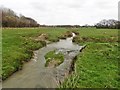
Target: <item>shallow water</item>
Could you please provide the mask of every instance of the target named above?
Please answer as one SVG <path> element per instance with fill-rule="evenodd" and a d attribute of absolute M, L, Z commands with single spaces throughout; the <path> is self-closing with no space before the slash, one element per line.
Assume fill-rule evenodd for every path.
<path fill-rule="evenodd" d="M 71 63 L 73 59 L 79 52 L 79 51 L 82 47 L 77 45 L 77 44 L 72 43 L 72 41 L 73 37 L 62 40 L 58 40 L 60 41 L 55 43 L 49 44 L 45 47 L 42 48 L 37 51 L 34 52 L 35 56 L 34 57 L 31 61 L 24 64 L 23 68 L 24 69 L 15 73 L 10 77 L 2 83 L 4 89 L 5 88 L 55 88 L 59 86 L 60 82 L 64 81 L 64 77 L 65 79 L 69 73 L 69 72 L 71 68 Z M 54 50 L 56 49 L 60 51 L 63 51 L 65 54 L 65 58 L 64 62 L 60 65 L 58 67 L 54 68 L 45 67 L 45 60 L 44 56 L 50 51 Z M 73 36 L 75 36 L 74 33 Z"/>

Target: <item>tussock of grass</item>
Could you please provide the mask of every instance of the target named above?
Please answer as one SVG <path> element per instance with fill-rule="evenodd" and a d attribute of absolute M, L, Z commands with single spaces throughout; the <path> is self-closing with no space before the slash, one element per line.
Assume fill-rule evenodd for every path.
<path fill-rule="evenodd" d="M 102 36 L 104 37 L 83 37 L 77 36 L 73 38 L 73 42 L 79 43 L 79 42 L 83 43 L 90 42 L 100 43 L 98 42 L 104 43 L 109 42 L 107 43 L 112 42 L 118 42 L 118 40 L 117 36 L 115 37 L 108 37 L 110 38 L 106 37 Z"/>
<path fill-rule="evenodd" d="M 81 43 L 90 43 L 88 42 L 101 43 L 99 42 L 104 43 L 110 43 L 119 42 L 118 37 L 118 30 L 116 29 L 91 29 L 93 28 L 89 29 L 83 29 L 85 28 L 81 29 L 77 29 L 77 32 L 80 34 L 78 35 L 77 36 L 73 38 L 73 42 L 80 44 Z"/>
<path fill-rule="evenodd" d="M 68 37 L 72 37 L 72 31 L 68 31 L 66 32 L 58 38 L 62 39 L 66 39 Z"/>
<path fill-rule="evenodd" d="M 64 59 L 64 55 L 61 53 L 57 53 L 57 55 L 55 50 L 53 51 L 48 52 L 45 56 L 46 62 L 45 66 L 47 67 L 48 66 L 52 67 L 51 66 L 55 67 L 61 64 L 62 62 L 63 64 Z"/>

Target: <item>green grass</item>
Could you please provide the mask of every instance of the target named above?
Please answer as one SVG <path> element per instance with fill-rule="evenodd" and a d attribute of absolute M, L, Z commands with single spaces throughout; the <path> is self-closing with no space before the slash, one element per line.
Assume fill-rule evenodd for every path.
<path fill-rule="evenodd" d="M 120 81 L 118 73 L 118 65 L 119 55 L 118 48 L 120 48 L 118 44 L 118 30 L 112 29 L 105 29 L 85 28 L 78 28 L 76 29 L 70 29 L 72 31 L 79 32 L 79 34 L 75 37 L 73 41 L 77 44 L 82 45 L 86 44 L 87 46 L 83 51 L 83 52 L 78 55 L 75 64 L 75 70 L 72 75 L 70 75 L 60 87 L 65 88 L 105 88 L 109 87 L 110 88 L 117 87 L 119 86 L 118 82 Z M 37 38 L 40 34 L 44 33 L 48 35 L 48 40 L 52 42 L 58 41 L 61 36 L 65 36 L 62 34 L 65 34 L 69 29 L 63 28 L 42 28 L 36 29 L 38 28 L 33 29 L 29 28 L 24 28 L 20 29 L 3 29 L 2 35 L 3 34 L 2 50 L 3 64 L 2 68 L 3 70 L 2 76 L 3 74 L 3 79 L 5 79 L 11 75 L 16 71 L 23 68 L 22 67 L 22 66 L 24 62 L 29 61 L 32 56 L 32 51 L 40 48 L 44 46 L 46 42 L 42 41 L 36 41 L 32 38 Z M 55 56 L 54 55 L 53 51 L 51 55 L 47 57 Z"/>
<path fill-rule="evenodd" d="M 77 29 L 76 31 L 80 32 L 79 33 L 79 35 L 73 39 L 74 42 L 79 44 L 83 44 L 88 42 L 89 44 L 89 42 L 100 43 L 98 42 L 104 43 L 108 43 L 106 42 L 111 43 L 113 43 L 118 41 L 118 30 L 116 29 L 95 29 L 89 28 L 91 29 L 86 29 L 82 28 L 84 29 Z"/>
<path fill-rule="evenodd" d="M 92 29 L 94 30 L 86 29 L 81 29 L 77 30 L 79 32 L 79 36 L 75 37 L 73 41 L 81 45 L 87 44 L 87 46 L 77 57 L 77 59 L 75 65 L 75 70 L 72 75 L 70 75 L 60 87 L 61 88 L 116 88 L 120 87 L 118 83 L 120 81 L 120 77 L 118 73 L 118 60 L 120 59 L 119 55 L 118 48 L 120 48 L 118 44 L 118 30 L 110 29 L 96 29 L 98 30 Z"/>
<path fill-rule="evenodd" d="M 60 39 L 57 37 L 63 36 L 61 35 L 67 31 L 67 29 L 61 28 L 35 28 L 37 29 L 27 28 L 16 29 L 12 28 L 14 29 L 3 29 L 2 34 L 3 41 L 2 42 L 2 79 L 4 80 L 14 73 L 15 72 L 23 68 L 22 67 L 22 66 L 24 62 L 28 61 L 32 58 L 33 54 L 33 51 L 38 49 L 44 46 L 45 46 L 45 42 L 43 41 L 36 41 L 32 38 L 35 38 L 39 36 L 40 34 L 45 33 L 48 35 L 48 40 L 52 42 L 54 41 L 58 41 Z M 0 61 L 1 63 L 1 59 Z"/>
<path fill-rule="evenodd" d="M 50 66 L 50 62 L 52 66 L 53 65 L 55 67 L 61 64 L 62 62 L 63 64 L 64 59 L 64 55 L 61 53 L 57 53 L 57 55 L 55 50 L 53 51 L 48 52 L 45 56 L 46 62 L 45 66 L 48 67 L 46 66 Z"/>
<path fill-rule="evenodd" d="M 85 49 L 77 58 L 77 60 L 75 66 L 75 71 L 64 83 L 62 87 L 67 88 L 109 88 L 118 87 L 118 58 L 119 58 L 117 53 L 116 55 L 117 50 L 117 46 L 115 45 L 111 45 L 108 43 L 101 43 L 93 44 L 95 43 L 90 43 Z"/>

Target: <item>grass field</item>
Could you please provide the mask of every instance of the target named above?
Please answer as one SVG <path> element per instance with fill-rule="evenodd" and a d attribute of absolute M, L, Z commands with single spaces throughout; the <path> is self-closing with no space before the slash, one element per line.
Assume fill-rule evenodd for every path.
<path fill-rule="evenodd" d="M 94 30 L 89 29 L 83 30 L 76 30 L 81 34 L 76 37 L 75 37 L 73 41 L 78 44 L 82 45 L 86 44 L 87 46 L 83 51 L 83 52 L 78 55 L 77 58 L 75 65 L 75 70 L 72 75 L 70 75 L 60 87 L 63 88 L 115 88 L 119 87 L 119 86 L 118 82 L 120 81 L 119 78 L 120 78 L 118 72 L 118 60 L 120 59 L 119 55 L 118 48 L 120 48 L 118 44 L 118 30 L 111 29 L 96 29 L 98 30 L 92 29 Z"/>
<path fill-rule="evenodd" d="M 61 34 L 64 33 L 68 30 L 66 29 L 57 28 L 52 29 L 54 28 L 43 28 L 35 29 L 27 28 L 24 28 L 20 29 L 3 29 L 3 33 L 2 34 L 3 38 L 2 47 L 3 50 L 2 51 L 3 60 L 2 67 L 2 73 L 3 71 L 2 76 L 3 80 L 5 79 L 15 72 L 23 68 L 22 67 L 22 66 L 24 62 L 29 61 L 33 54 L 33 50 L 39 49 L 40 48 L 44 46 L 45 46 L 45 42 L 41 41 L 35 41 L 34 38 L 38 37 L 40 34 L 45 33 L 48 35 L 48 40 L 52 42 L 55 41 L 59 40 L 58 36 L 59 37 L 63 35 Z"/>
<path fill-rule="evenodd" d="M 118 75 L 118 62 L 119 58 L 118 47 L 118 30 L 110 29 L 105 29 L 85 28 L 68 29 L 64 28 L 45 28 L 33 29 L 29 28 L 27 29 L 24 28 L 20 29 L 3 29 L 3 44 L 2 42 L 3 49 L 2 53 L 3 57 L 3 68 L 2 66 L 3 72 L 3 79 L 5 79 L 11 75 L 13 73 L 18 70 L 22 68 L 22 66 L 25 61 L 29 61 L 32 56 L 32 51 L 42 47 L 46 44 L 42 41 L 36 41 L 32 38 L 38 37 L 40 34 L 45 33 L 48 35 L 48 40 L 54 42 L 52 41 L 57 41 L 63 34 L 64 33 L 69 30 L 73 30 L 79 32 L 79 35 L 73 39 L 74 42 L 80 44 L 78 45 L 82 45 L 86 44 L 87 46 L 83 51 L 83 52 L 78 55 L 76 61 L 75 66 L 75 70 L 72 75 L 70 75 L 60 87 L 63 88 L 105 88 L 110 87 L 108 88 L 118 87 L 119 76 Z"/>

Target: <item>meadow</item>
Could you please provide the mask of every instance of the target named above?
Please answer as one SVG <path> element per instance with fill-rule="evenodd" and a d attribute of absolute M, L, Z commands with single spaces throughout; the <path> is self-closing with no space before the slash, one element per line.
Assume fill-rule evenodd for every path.
<path fill-rule="evenodd" d="M 14 29 L 3 29 L 2 34 L 2 40 L 3 38 L 2 43 L 2 79 L 5 80 L 7 78 L 15 72 L 22 69 L 23 63 L 27 62 L 28 61 L 32 58 L 33 54 L 34 49 L 35 50 L 39 50 L 37 49 L 41 48 L 47 44 L 43 41 L 37 41 L 34 39 L 40 36 L 40 35 L 44 33 L 48 35 L 48 40 L 52 42 L 58 41 L 59 39 L 58 37 L 62 36 L 62 32 L 63 33 L 67 31 L 67 29 L 56 28 L 52 29 L 54 28 L 42 28 L 36 29 L 28 28 L 16 29 L 12 28 Z"/>
<path fill-rule="evenodd" d="M 120 48 L 118 44 L 118 30 L 112 29 L 83 29 L 83 30 L 78 29 L 79 35 L 73 39 L 73 42 L 78 44 L 81 45 L 86 45 L 86 47 L 77 57 L 76 62 L 74 68 L 75 66 L 75 71 L 70 75 L 60 87 L 61 88 L 116 88 L 120 87 L 119 80 L 120 77 L 118 73 L 119 68 L 118 67 L 118 63 L 120 58 L 119 55 L 118 48 Z"/>
<path fill-rule="evenodd" d="M 73 40 L 73 42 L 78 44 L 81 45 L 86 45 L 86 48 L 77 56 L 75 64 L 75 68 L 72 74 L 68 76 L 65 81 L 60 87 L 63 88 L 112 88 L 116 88 L 119 86 L 118 81 L 119 83 L 118 66 L 119 55 L 118 50 L 119 47 L 118 42 L 118 30 L 116 29 L 106 29 L 86 28 L 72 28 L 74 29 L 68 28 L 51 28 L 45 27 L 47 28 L 39 28 L 31 29 L 33 28 L 9 29 L 3 29 L 2 36 L 3 40 L 2 45 L 2 58 L 3 56 L 2 63 L 3 61 L 2 66 L 3 73 L 2 71 L 3 81 L 15 72 L 22 69 L 23 64 L 31 59 L 33 55 L 33 51 L 38 49 L 46 45 L 47 44 L 43 41 L 37 41 L 33 38 L 36 38 L 42 34 L 47 34 L 48 36 L 47 40 L 54 42 L 58 41 L 61 36 L 63 39 L 64 34 L 68 31 L 74 31 L 79 33 Z"/>

